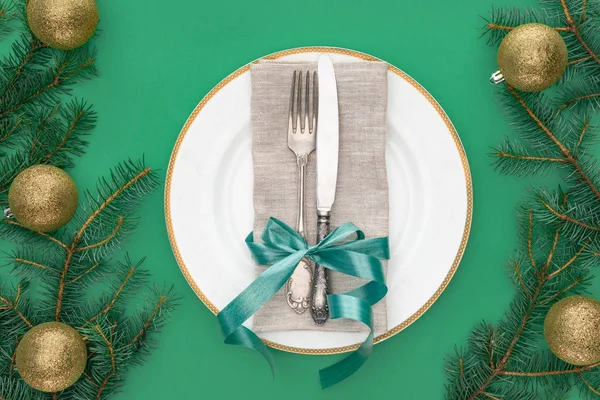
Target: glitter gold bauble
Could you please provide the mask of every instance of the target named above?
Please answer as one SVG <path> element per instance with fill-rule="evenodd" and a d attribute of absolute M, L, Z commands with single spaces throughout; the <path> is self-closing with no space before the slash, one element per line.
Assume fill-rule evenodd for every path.
<path fill-rule="evenodd" d="M 551 86 L 559 80 L 564 73 L 568 60 L 568 53 L 566 45 L 563 39 L 557 31 L 547 25 L 536 23 L 522 25 L 509 32 L 500 45 L 498 52 L 498 66 L 506 82 L 511 86 L 523 91 L 541 91 Z"/>
<path fill-rule="evenodd" d="M 59 168 L 48 165 L 35 165 L 20 172 L 16 177 L 10 187 L 8 197 L 10 210 L 19 223 L 32 230 L 46 232 L 55 230 L 66 224 L 72 217 L 77 209 L 78 201 L 78 193 L 75 184 L 68 174 Z"/>
<path fill-rule="evenodd" d="M 552 306 L 546 317 L 544 325 L 544 334 L 550 350 L 560 359 L 573 365 L 589 365 L 600 361 L 600 302 L 584 296 L 572 296 L 561 300 Z"/>
<path fill-rule="evenodd" d="M 38 39 L 53 48 L 64 50 L 71 50 L 84 44 L 92 37 L 99 19 L 97 6 L 95 0 L 28 0 L 26 10 L 29 27 Z"/>
<path fill-rule="evenodd" d="M 83 373 L 87 360 L 87 351 L 85 343 L 78 331 L 68 325 L 58 322 L 48 322 L 36 326 L 26 333 L 19 343 L 16 350 L 15 361 L 16 368 L 25 382 L 35 389 L 46 392 L 59 392 L 75 383 Z"/>

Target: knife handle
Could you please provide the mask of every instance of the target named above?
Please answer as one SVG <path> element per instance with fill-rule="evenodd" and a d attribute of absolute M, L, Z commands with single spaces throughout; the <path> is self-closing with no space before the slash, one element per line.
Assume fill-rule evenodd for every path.
<path fill-rule="evenodd" d="M 327 299 L 328 292 L 327 269 L 320 265 L 316 264 L 314 274 L 314 282 L 311 307 L 312 317 L 317 325 L 323 325 L 329 317 L 328 297 Z M 330 223 L 330 216 L 328 212 L 327 214 L 318 214 L 317 227 L 317 243 L 321 242 L 329 233 Z"/>

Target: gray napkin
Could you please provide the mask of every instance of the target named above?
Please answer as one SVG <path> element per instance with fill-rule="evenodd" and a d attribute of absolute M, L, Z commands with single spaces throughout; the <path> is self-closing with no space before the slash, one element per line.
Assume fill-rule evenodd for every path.
<path fill-rule="evenodd" d="M 365 232 L 367 237 L 388 236 L 389 201 L 385 157 L 386 137 L 387 83 L 387 64 L 379 62 L 335 63 L 340 120 L 340 138 L 338 183 L 335 202 L 331 215 L 332 229 L 346 222 L 352 222 Z M 251 101 L 251 118 L 253 134 L 254 194 L 254 236 L 259 239 L 269 217 L 273 216 L 295 228 L 297 208 L 297 174 L 296 157 L 287 145 L 288 112 L 292 75 L 295 69 L 316 71 L 316 63 L 297 64 L 269 61 L 264 61 L 251 65 L 252 94 Z M 255 314 L 253 330 L 257 332 L 300 330 L 346 331 L 351 332 L 365 330 L 364 326 L 354 321 L 342 320 L 329 320 L 322 326 L 317 326 L 313 321 L 309 310 L 298 316 L 285 302 L 284 287 Z M 309 242 L 314 244 L 316 235 L 316 200 L 315 151 L 309 158 L 306 186 L 307 236 Z M 335 293 L 345 292 L 364 284 L 364 280 L 331 271 L 329 275 L 331 291 Z M 385 298 L 373 307 L 376 335 L 387 331 L 387 309 Z M 257 266 L 257 275 L 264 271 L 264 267 Z"/>

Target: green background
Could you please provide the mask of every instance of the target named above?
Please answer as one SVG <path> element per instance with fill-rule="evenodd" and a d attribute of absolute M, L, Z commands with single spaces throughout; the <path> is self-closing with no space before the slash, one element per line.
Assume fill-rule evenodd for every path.
<path fill-rule="evenodd" d="M 146 265 L 158 281 L 173 282 L 182 300 L 159 339 L 160 345 L 142 366 L 131 370 L 121 394 L 114 399 L 157 399 L 238 398 L 251 394 L 269 399 L 370 398 L 441 399 L 444 392 L 444 357 L 457 346 L 463 346 L 471 328 L 482 320 L 498 321 L 515 292 L 505 274 L 507 261 L 516 245 L 516 208 L 529 185 L 545 183 L 542 179 L 523 179 L 501 176 L 492 169 L 488 153 L 502 135 L 512 132 L 494 99 L 495 88 L 488 84 L 489 75 L 496 69 L 495 51 L 479 38 L 484 22 L 479 15 L 487 15 L 492 6 L 534 6 L 534 0 L 436 0 L 424 1 L 388 0 L 304 1 L 258 0 L 254 1 L 140 0 L 115 1 L 99 0 L 101 34 L 96 41 L 100 78 L 78 85 L 75 93 L 93 104 L 99 118 L 88 150 L 71 173 L 80 189 L 95 187 L 96 178 L 124 159 L 144 156 L 149 166 L 158 169 L 164 178 L 173 145 L 184 122 L 198 102 L 218 82 L 235 69 L 263 55 L 287 48 L 314 45 L 338 46 L 366 52 L 398 66 L 419 81 L 440 103 L 456 126 L 469 158 L 473 179 L 475 205 L 470 240 L 462 262 L 448 288 L 430 310 L 406 330 L 375 347 L 372 357 L 356 375 L 339 385 L 324 391 L 319 390 L 317 370 L 337 360 L 339 356 L 316 357 L 273 351 L 278 375 L 273 382 L 266 364 L 255 353 L 224 345 L 214 316 L 197 298 L 185 281 L 172 255 L 165 226 L 162 188 L 149 198 L 140 209 L 141 225 L 124 248 L 134 259 L 147 255 Z"/>

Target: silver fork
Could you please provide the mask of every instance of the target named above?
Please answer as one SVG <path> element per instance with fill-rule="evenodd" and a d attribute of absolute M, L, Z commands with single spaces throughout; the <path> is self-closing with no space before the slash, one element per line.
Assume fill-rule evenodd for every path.
<path fill-rule="evenodd" d="M 302 71 L 294 71 L 290 99 L 288 133 L 288 146 L 295 154 L 297 158 L 298 174 L 298 192 L 297 231 L 305 239 L 305 213 L 304 208 L 306 167 L 310 153 L 316 149 L 316 131 L 318 94 L 317 87 L 317 74 L 313 71 L 312 80 L 310 72 L 306 71 L 306 83 L 303 97 Z M 309 308 L 312 288 L 312 268 L 310 262 L 306 259 L 302 259 L 286 284 L 286 299 L 288 304 L 296 313 L 301 314 Z M 311 85 L 313 94 L 312 109 L 310 106 L 310 93 Z"/>

